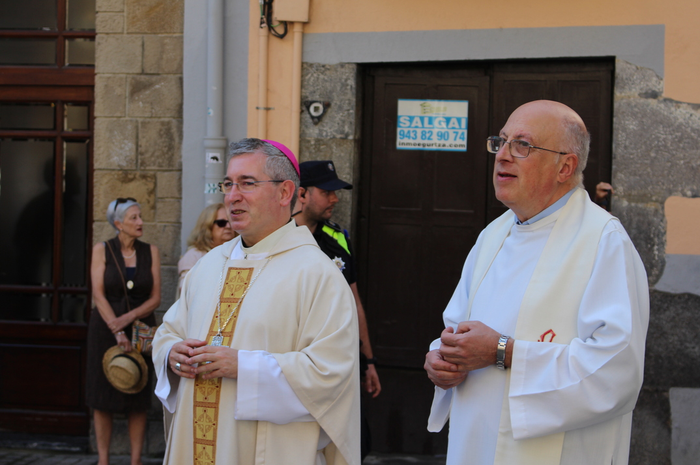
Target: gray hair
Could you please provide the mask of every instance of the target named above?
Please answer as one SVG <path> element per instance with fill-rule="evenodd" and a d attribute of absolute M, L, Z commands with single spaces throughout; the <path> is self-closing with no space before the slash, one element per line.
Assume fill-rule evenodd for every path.
<path fill-rule="evenodd" d="M 283 152 L 271 144 L 262 140 L 255 138 L 247 138 L 230 144 L 228 150 L 228 158 L 227 162 L 238 156 L 251 153 L 261 153 L 267 157 L 263 172 L 272 179 L 279 180 L 291 180 L 295 187 L 290 206 L 292 212 L 296 203 L 298 190 L 300 183 L 300 179 L 298 174 L 292 163 Z"/>
<path fill-rule="evenodd" d="M 116 199 L 109 203 L 106 214 L 108 223 L 116 230 L 119 231 L 115 224 L 115 221 L 123 222 L 126 212 L 129 208 L 133 206 L 138 206 L 140 209 L 140 204 L 133 200 L 127 198 L 125 202 L 123 199 Z"/>
<path fill-rule="evenodd" d="M 583 186 L 583 172 L 586 166 L 590 149 L 590 134 L 583 123 L 576 119 L 566 117 L 563 121 L 563 135 L 565 150 L 578 156 L 578 164 L 574 174 L 574 180 L 576 180 L 578 185 Z"/>

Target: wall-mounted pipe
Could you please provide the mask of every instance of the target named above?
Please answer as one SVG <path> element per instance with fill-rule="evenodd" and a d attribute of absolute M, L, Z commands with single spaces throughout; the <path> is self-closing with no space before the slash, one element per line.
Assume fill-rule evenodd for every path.
<path fill-rule="evenodd" d="M 292 70 L 291 107 L 291 126 L 290 149 L 299 157 L 300 133 L 301 101 L 301 86 L 302 64 L 302 48 L 304 23 L 300 22 L 294 22 L 293 31 L 293 47 Z"/>
<path fill-rule="evenodd" d="M 218 192 L 218 182 L 224 179 L 226 169 L 225 162 L 225 155 L 227 144 L 227 138 L 223 136 L 223 92 L 224 28 L 224 0 L 208 0 L 207 7 L 207 103 L 206 126 L 206 136 L 203 141 L 205 157 L 205 178 L 204 183 L 205 205 L 221 202 L 223 198 L 222 194 Z"/>
<path fill-rule="evenodd" d="M 259 31 L 259 45 L 258 49 L 259 53 L 258 62 L 258 105 L 255 107 L 258 113 L 257 124 L 257 137 L 261 139 L 267 139 L 267 113 L 268 109 L 267 102 L 268 72 L 268 43 L 269 37 L 267 24 L 261 23 Z"/>

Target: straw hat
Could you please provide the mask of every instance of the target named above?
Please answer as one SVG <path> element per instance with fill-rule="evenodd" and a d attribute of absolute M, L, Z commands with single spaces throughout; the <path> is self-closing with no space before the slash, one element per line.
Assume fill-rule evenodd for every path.
<path fill-rule="evenodd" d="M 108 381 L 118 390 L 127 394 L 134 394 L 140 392 L 146 385 L 148 381 L 148 368 L 146 363 L 140 352 L 133 350 L 127 353 L 123 352 L 117 344 L 106 351 L 103 357 L 103 367 L 104 373 Z"/>

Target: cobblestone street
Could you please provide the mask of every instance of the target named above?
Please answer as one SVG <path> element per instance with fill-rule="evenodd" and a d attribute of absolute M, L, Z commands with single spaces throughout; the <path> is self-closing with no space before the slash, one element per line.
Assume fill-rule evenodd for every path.
<path fill-rule="evenodd" d="M 0 465 L 96 465 L 98 458 L 97 454 L 89 452 L 89 443 L 87 437 L 80 437 L 49 435 L 36 435 L 17 433 L 0 432 Z M 445 458 L 419 455 L 389 454 L 374 453 L 365 458 L 364 465 L 445 465 Z M 110 465 L 130 465 L 130 457 L 126 455 L 111 455 L 110 460 Z M 143 465 L 162 465 L 162 458 L 151 456 L 142 456 Z"/>
<path fill-rule="evenodd" d="M 40 451 L 17 451 L 4 449 L 6 450 L 0 450 L 0 465 L 93 465 L 97 464 L 97 455 L 85 454 L 71 454 Z M 113 456 L 110 461 L 111 465 L 129 465 L 130 461 L 129 456 Z M 142 459 L 144 465 L 158 465 L 162 464 L 162 459 L 146 458 Z"/>
<path fill-rule="evenodd" d="M 0 465 L 97 465 L 97 454 L 62 453 L 43 451 L 20 451 L 4 449 L 0 449 Z M 363 461 L 364 465 L 445 465 L 445 459 L 424 456 L 383 454 L 372 454 Z M 129 456 L 111 456 L 110 465 L 129 465 L 130 461 Z M 161 465 L 163 459 L 142 457 L 143 465 Z"/>

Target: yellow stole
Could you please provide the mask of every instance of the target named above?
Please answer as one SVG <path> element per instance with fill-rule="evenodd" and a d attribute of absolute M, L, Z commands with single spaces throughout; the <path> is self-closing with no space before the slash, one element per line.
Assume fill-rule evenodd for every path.
<path fill-rule="evenodd" d="M 216 456 L 216 446 L 220 395 L 222 382 L 221 378 L 203 380 L 199 374 L 196 379 L 193 398 L 194 465 L 214 465 Z M 237 268 L 229 267 L 220 297 L 221 304 L 220 313 L 222 322 L 225 322 L 234 310 L 235 313 L 222 330 L 223 340 L 222 346 L 229 347 L 233 338 L 240 309 L 239 303 L 251 281 L 254 268 Z M 218 332 L 219 323 L 215 312 L 208 332 L 207 339 L 208 344 L 212 344 L 212 339 Z"/>
<path fill-rule="evenodd" d="M 560 212 L 535 269 L 522 301 L 513 337 L 517 340 L 553 342 L 567 344 L 577 336 L 577 318 L 579 306 L 593 267 L 600 238 L 606 225 L 613 217 L 590 201 L 585 190 L 577 188 Z M 509 402 L 510 370 L 506 370 L 507 379 L 501 413 L 495 460 L 495 464 L 524 465 L 559 465 L 564 437 L 564 432 L 536 438 L 514 441 L 511 428 Z M 484 241 L 476 261 L 469 295 L 473 297 L 513 227 L 513 213 L 508 211 L 489 225 L 484 232 Z M 470 300 L 467 320 L 471 312 L 472 298 Z"/>

